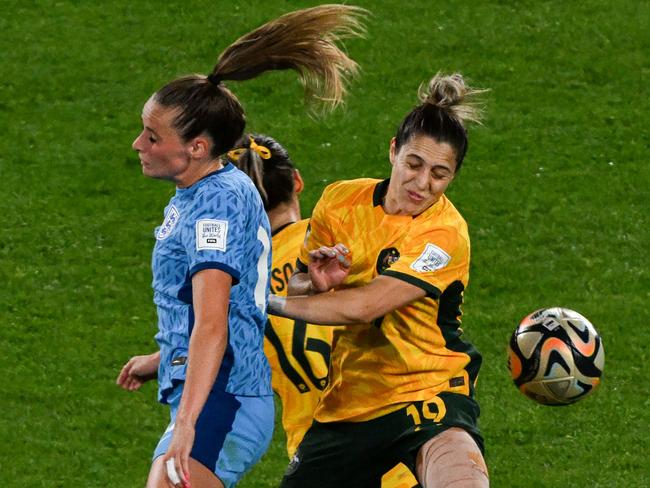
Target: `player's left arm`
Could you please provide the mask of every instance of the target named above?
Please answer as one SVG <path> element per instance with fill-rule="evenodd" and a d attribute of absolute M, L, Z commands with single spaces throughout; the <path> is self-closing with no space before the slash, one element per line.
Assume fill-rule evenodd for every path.
<path fill-rule="evenodd" d="M 422 298 L 427 295 L 427 291 L 420 287 L 397 278 L 386 276 L 378 276 L 365 286 L 309 296 L 282 297 L 271 296 L 269 300 L 269 313 L 286 317 L 303 320 L 312 324 L 335 325 L 345 325 L 363 323 L 369 323 L 382 316 L 415 300 Z"/>
<path fill-rule="evenodd" d="M 222 361 L 228 341 L 227 315 L 232 277 L 227 273 L 218 269 L 205 269 L 196 273 L 192 278 L 193 298 L 195 321 L 189 345 L 187 370 L 184 389 L 176 418 L 173 437 L 165 458 L 169 459 L 174 458 L 176 469 L 182 479 L 186 479 L 189 472 L 189 457 L 194 442 L 195 424 L 213 385 Z"/>
<path fill-rule="evenodd" d="M 116 381 L 117 385 L 128 391 L 134 391 L 138 389 L 145 383 L 153 379 L 157 378 L 157 373 L 160 361 L 160 351 L 155 352 L 147 355 L 140 355 L 132 357 L 123 367 Z"/>
<path fill-rule="evenodd" d="M 269 313 L 307 321 L 314 324 L 346 325 L 358 323 L 369 323 L 382 316 L 411 302 L 427 296 L 438 297 L 447 285 L 463 276 L 468 266 L 469 248 L 467 240 L 453 227 L 438 227 L 431 229 L 416 229 L 403 243 L 402 253 L 398 260 L 382 273 L 364 286 L 304 297 L 271 297 L 269 304 Z"/>

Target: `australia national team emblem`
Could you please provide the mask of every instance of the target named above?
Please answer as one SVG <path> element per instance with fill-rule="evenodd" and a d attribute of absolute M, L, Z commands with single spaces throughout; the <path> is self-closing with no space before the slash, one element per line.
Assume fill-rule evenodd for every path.
<path fill-rule="evenodd" d="M 396 248 L 392 247 L 391 248 L 383 249 L 378 256 L 376 268 L 378 275 L 382 273 L 393 264 L 399 260 L 400 256 L 399 252 Z"/>
<path fill-rule="evenodd" d="M 443 249 L 431 243 L 427 243 L 426 247 L 422 253 L 411 265 L 412 269 L 418 272 L 431 272 L 445 267 L 449 262 L 451 258 Z"/>
<path fill-rule="evenodd" d="M 203 219 L 196 222 L 196 246 L 197 250 L 202 250 L 211 249 L 225 251 L 228 227 L 228 221 L 208 219 Z"/>
<path fill-rule="evenodd" d="M 179 220 L 180 214 L 177 208 L 173 205 L 171 205 L 165 216 L 165 218 L 161 226 L 157 228 L 156 237 L 157 240 L 163 240 L 170 236 L 175 227 Z"/>

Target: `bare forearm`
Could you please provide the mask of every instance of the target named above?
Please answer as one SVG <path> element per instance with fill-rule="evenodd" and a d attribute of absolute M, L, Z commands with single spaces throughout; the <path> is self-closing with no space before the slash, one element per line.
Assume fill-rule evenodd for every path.
<path fill-rule="evenodd" d="M 404 281 L 381 275 L 365 286 L 307 296 L 278 297 L 274 296 L 270 297 L 269 304 L 269 313 L 291 318 L 304 320 L 310 323 L 328 325 L 344 325 L 369 323 L 410 302 L 424 297 L 427 293 L 422 289 Z"/>
<path fill-rule="evenodd" d="M 152 364 L 154 364 L 156 369 L 158 368 L 160 361 L 160 350 L 150 354 L 149 356 L 152 362 Z"/>
<path fill-rule="evenodd" d="M 160 362 L 160 350 L 152 353 L 147 356 L 148 359 L 147 364 L 149 365 L 148 373 L 152 379 L 158 376 L 157 374 Z"/>
<path fill-rule="evenodd" d="M 362 295 L 355 288 L 331 293 L 325 293 L 309 296 L 297 296 L 285 297 L 271 296 L 269 300 L 269 313 L 286 317 L 303 320 L 311 324 L 330 325 L 346 325 L 370 322 L 379 316 L 375 314 Z"/>
<path fill-rule="evenodd" d="M 190 342 L 188 356 L 188 362 L 184 390 L 177 417 L 177 421 L 184 421 L 194 425 L 203 407 L 215 380 L 221 364 L 226 347 L 227 339 L 227 332 L 224 326 L 222 331 L 218 326 L 213 327 L 195 327 Z"/>

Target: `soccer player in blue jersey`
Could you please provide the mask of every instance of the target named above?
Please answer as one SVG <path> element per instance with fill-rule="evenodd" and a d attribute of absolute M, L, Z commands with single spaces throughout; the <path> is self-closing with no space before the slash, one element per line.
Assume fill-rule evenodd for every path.
<path fill-rule="evenodd" d="M 317 97 L 336 106 L 344 94 L 344 74 L 356 71 L 356 64 L 334 44 L 339 38 L 360 33 L 360 8 L 332 5 L 301 10 L 272 21 L 239 39 L 222 53 L 210 75 L 190 75 L 172 81 L 156 92 L 147 102 L 142 111 L 143 130 L 133 143 L 146 176 L 174 181 L 177 191 L 165 209 L 163 223 L 156 229 L 153 262 L 154 301 L 158 309 L 158 352 L 131 358 L 122 369 L 116 382 L 125 389 L 134 390 L 157 375 L 160 401 L 170 406 L 171 420 L 155 451 L 147 487 L 232 487 L 261 456 L 270 442 L 274 419 L 269 367 L 263 352 L 263 343 L 270 258 L 270 229 L 261 199 L 249 178 L 222 157 L 243 134 L 245 120 L 242 105 L 222 81 L 251 79 L 270 69 L 294 69 Z"/>

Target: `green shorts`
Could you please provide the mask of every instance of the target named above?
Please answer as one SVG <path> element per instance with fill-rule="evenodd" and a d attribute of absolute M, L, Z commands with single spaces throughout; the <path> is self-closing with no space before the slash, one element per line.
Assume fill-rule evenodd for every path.
<path fill-rule="evenodd" d="M 381 488 L 381 477 L 401 462 L 415 473 L 415 462 L 419 448 L 431 438 L 451 427 L 463 427 L 473 438 L 483 452 L 483 440 L 477 426 L 479 407 L 473 399 L 463 395 L 452 393 L 442 393 L 431 400 L 415 402 L 387 415 L 364 422 L 340 422 L 322 423 L 315 421 L 307 432 L 289 465 L 281 484 L 281 488 Z"/>

